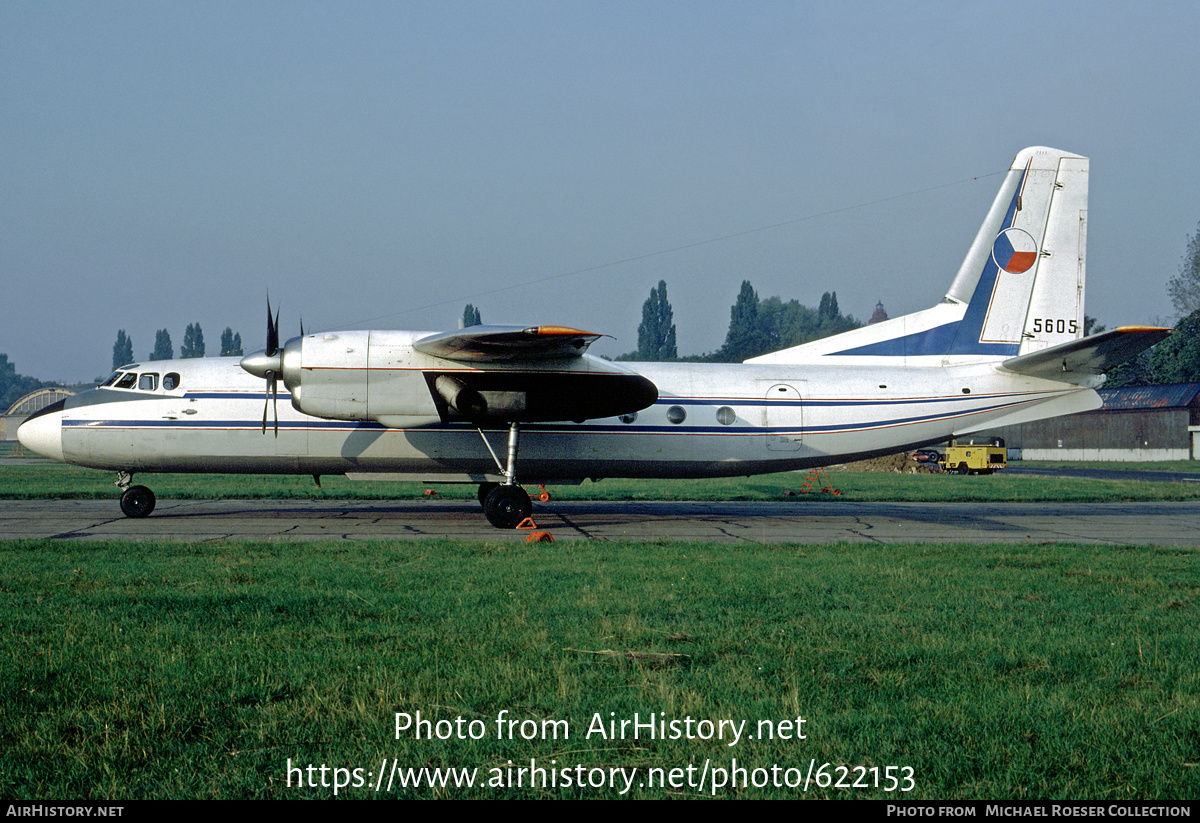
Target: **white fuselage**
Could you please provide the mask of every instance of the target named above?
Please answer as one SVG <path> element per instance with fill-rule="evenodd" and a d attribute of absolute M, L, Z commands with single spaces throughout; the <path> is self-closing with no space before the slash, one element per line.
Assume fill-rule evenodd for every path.
<path fill-rule="evenodd" d="M 634 415 L 574 422 L 523 424 L 520 437 L 520 481 L 547 482 L 612 477 L 704 477 L 746 475 L 818 466 L 939 441 L 994 425 L 1098 407 L 1098 397 L 1090 388 L 1009 374 L 992 363 L 943 367 L 646 363 L 629 364 L 659 387 L 658 401 Z M 75 395 L 62 410 L 34 419 L 22 429 L 22 438 L 44 454 L 57 445 L 65 462 L 120 471 L 337 474 L 351 472 L 386 472 L 418 478 L 481 482 L 501 478 L 502 470 L 472 423 L 443 421 L 432 414 L 379 422 L 324 419 L 296 412 L 284 391 L 278 402 L 278 437 L 273 430 L 274 410 L 263 434 L 263 382 L 243 371 L 236 357 L 142 363 L 140 371 L 180 375 L 177 388 L 151 390 L 102 388 Z M 492 449 L 503 459 L 506 429 L 484 430 Z"/>

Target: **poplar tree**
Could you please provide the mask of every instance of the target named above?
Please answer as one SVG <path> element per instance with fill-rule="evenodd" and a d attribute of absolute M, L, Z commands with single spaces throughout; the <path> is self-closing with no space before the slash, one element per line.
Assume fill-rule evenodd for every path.
<path fill-rule="evenodd" d="M 173 359 L 173 345 L 167 328 L 156 331 L 155 346 L 149 357 L 150 360 L 169 360 Z"/>
<path fill-rule="evenodd" d="M 220 356 L 240 356 L 244 354 L 242 347 L 242 342 L 240 337 L 240 333 L 234 333 L 230 327 L 227 327 L 221 335 L 221 345 Z"/>
<path fill-rule="evenodd" d="M 205 346 L 202 331 L 199 322 L 187 326 L 180 354 L 181 359 L 204 357 L 205 352 Z"/>
<path fill-rule="evenodd" d="M 115 370 L 121 366 L 132 363 L 134 359 L 132 343 L 131 339 L 126 333 L 124 329 L 120 329 L 118 333 L 113 349 L 113 361 L 112 368 Z"/>
<path fill-rule="evenodd" d="M 748 280 L 743 282 L 737 300 L 731 308 L 731 318 L 725 343 L 714 358 L 720 362 L 738 362 L 763 353 L 765 340 L 758 322 L 759 298 Z"/>
<path fill-rule="evenodd" d="M 638 342 L 637 361 L 666 361 L 678 359 L 676 343 L 676 328 L 673 322 L 673 311 L 667 298 L 667 290 L 665 281 L 660 280 L 658 286 L 652 289 L 649 298 L 644 302 L 642 321 L 638 329 Z"/>

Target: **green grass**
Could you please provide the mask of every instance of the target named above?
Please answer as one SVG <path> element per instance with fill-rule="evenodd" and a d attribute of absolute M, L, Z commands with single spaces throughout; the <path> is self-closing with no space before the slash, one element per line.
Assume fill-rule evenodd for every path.
<path fill-rule="evenodd" d="M 957 475 L 830 471 L 827 476 L 842 495 L 814 494 L 813 499 L 928 502 L 945 501 L 1033 501 L 1080 502 L 1178 500 L 1200 500 L 1200 484 L 1102 480 L 1062 477 L 1034 477 L 1002 474 L 961 477 Z M 222 498 L 345 499 L 417 499 L 433 488 L 441 497 L 471 499 L 477 494 L 475 485 L 401 483 L 381 481 L 352 481 L 340 476 L 322 477 L 320 489 L 309 476 L 169 474 L 137 474 L 135 482 L 149 485 L 159 498 L 218 499 Z M 575 486 L 550 486 L 553 498 L 571 500 L 805 500 L 785 494 L 799 490 L 807 472 L 791 472 L 753 477 L 703 480 L 607 480 Z M 0 499 L 116 498 L 115 473 L 54 463 L 0 465 Z"/>
<path fill-rule="evenodd" d="M 124 544 L 45 541 L 0 543 L 0 684 L 0 796 L 32 799 L 332 797 L 333 789 L 289 787 L 288 763 L 377 771 L 385 759 L 414 767 L 476 767 L 484 778 L 534 759 L 545 768 L 616 768 L 635 779 L 634 797 L 696 796 L 696 790 L 636 787 L 652 768 L 725 767 L 809 769 L 809 763 L 849 767 L 911 766 L 913 792 L 813 787 L 812 797 L 1186 799 L 1200 794 L 1200 651 L 1194 624 L 1200 597 L 1196 550 L 1147 547 L 896 545 L 770 546 L 667 543 L 503 542 Z M 719 721 L 804 720 L 806 739 L 719 741 L 585 738 L 592 717 L 631 719 L 635 713 Z M 533 788 L 395 789 L 387 797 L 612 797 L 614 789 Z M 479 721 L 482 739 L 417 740 L 396 730 L 396 712 L 435 721 Z M 504 711 L 516 721 L 566 721 L 570 739 L 497 740 L 495 720 Z M 716 791 L 719 797 L 794 797 L 798 790 L 739 786 Z M 344 788 L 339 797 L 376 797 L 368 788 Z"/>
<path fill-rule="evenodd" d="M 1010 464 L 1014 467 L 1025 465 L 1036 467 L 1062 467 L 1127 470 L 1181 472 L 1200 472 L 1200 460 L 1156 461 L 1127 462 L 1115 461 L 1030 461 L 1023 460 Z"/>

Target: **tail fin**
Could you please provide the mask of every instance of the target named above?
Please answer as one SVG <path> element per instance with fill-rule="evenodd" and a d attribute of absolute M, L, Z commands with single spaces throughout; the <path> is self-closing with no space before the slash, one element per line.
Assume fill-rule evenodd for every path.
<path fill-rule="evenodd" d="M 964 363 L 1016 357 L 1083 336 L 1088 182 L 1088 158 L 1045 147 L 1031 147 L 1018 153 L 943 302 L 929 309 L 758 358 L 746 362 L 804 362 L 816 357 L 865 364 L 878 357 L 883 364 L 922 358 L 913 362 Z"/>
<path fill-rule="evenodd" d="M 969 305 L 947 354 L 1024 354 L 1083 336 L 1088 182 L 1088 159 L 1047 148 L 1033 148 L 1022 151 L 1013 163 L 1003 188 L 950 289 L 951 299 L 971 290 Z M 994 220 L 1002 203 L 1005 211 L 998 225 Z"/>

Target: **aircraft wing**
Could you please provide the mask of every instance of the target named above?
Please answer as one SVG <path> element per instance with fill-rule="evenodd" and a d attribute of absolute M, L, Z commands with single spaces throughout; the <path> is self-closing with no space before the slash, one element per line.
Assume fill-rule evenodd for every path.
<path fill-rule="evenodd" d="M 572 358 L 581 356 L 591 344 L 602 335 L 560 326 L 540 326 L 532 327 L 479 325 L 454 331 L 429 335 L 414 342 L 413 347 L 423 353 L 451 360 L 477 362 L 499 362 L 535 358 Z"/>
<path fill-rule="evenodd" d="M 1039 351 L 1005 360 L 1000 365 L 1008 371 L 1034 377 L 1060 380 L 1069 379 L 1071 375 L 1085 376 L 1099 374 L 1126 362 L 1171 334 L 1171 329 L 1142 326 L 1127 326 L 1080 339 L 1068 341 Z"/>
<path fill-rule="evenodd" d="M 475 369 L 423 370 L 441 419 L 452 419 L 451 411 L 470 419 L 533 422 L 594 419 L 638 411 L 654 403 L 658 396 L 657 388 L 649 379 L 614 364 L 599 361 L 589 364 L 576 362 L 600 335 L 560 326 L 475 326 L 455 331 L 428 335 L 411 343 L 414 350 L 436 357 L 471 364 Z M 561 364 L 544 369 L 547 363 Z"/>

